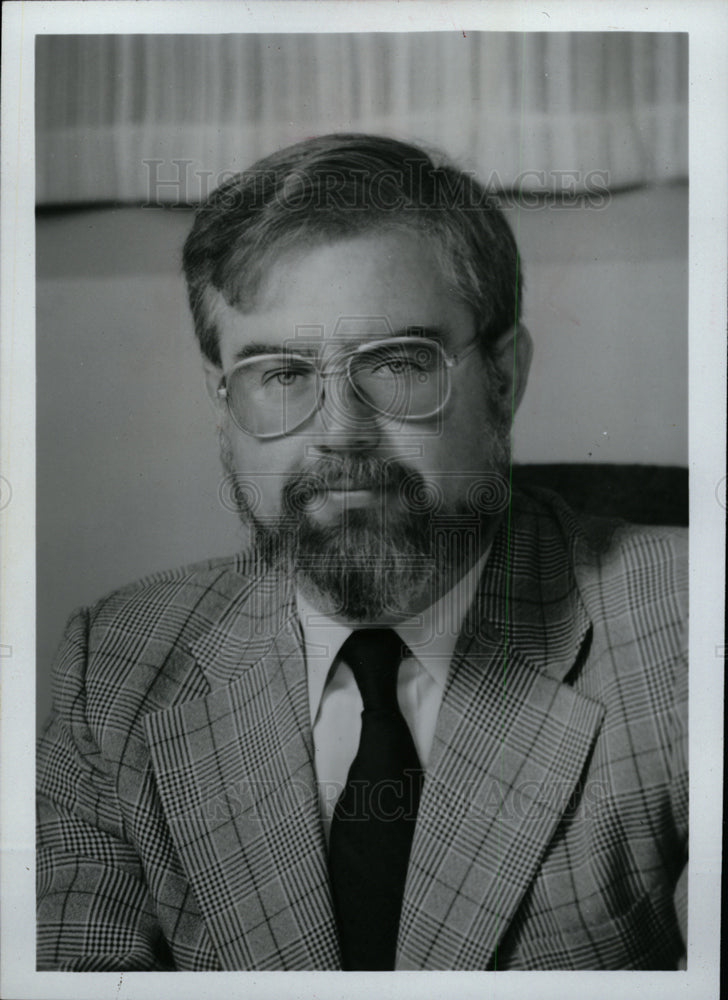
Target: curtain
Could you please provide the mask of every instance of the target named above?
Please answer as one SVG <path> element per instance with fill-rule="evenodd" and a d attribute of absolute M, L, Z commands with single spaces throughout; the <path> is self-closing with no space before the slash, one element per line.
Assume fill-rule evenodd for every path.
<path fill-rule="evenodd" d="M 262 155 L 307 136 L 334 131 L 369 131 L 411 139 L 443 150 L 498 189 L 560 194 L 587 190 L 594 177 L 602 189 L 687 178 L 687 35 L 631 33 L 436 33 L 38 36 L 36 47 L 36 184 L 38 205 L 110 202 L 194 204 L 230 172 L 246 168 Z"/>

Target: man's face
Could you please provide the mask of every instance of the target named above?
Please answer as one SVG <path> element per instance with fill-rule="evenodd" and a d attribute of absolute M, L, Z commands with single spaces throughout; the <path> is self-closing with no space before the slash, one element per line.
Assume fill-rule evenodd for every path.
<path fill-rule="evenodd" d="M 396 617 L 428 604 L 469 565 L 485 544 L 488 526 L 505 492 L 493 474 L 507 475 L 511 394 L 498 394 L 493 372 L 476 349 L 450 371 L 451 393 L 441 413 L 415 420 L 378 414 L 359 398 L 344 377 L 326 378 L 323 404 L 301 425 L 281 436 L 259 439 L 239 429 L 225 409 L 221 415 L 224 465 L 236 476 L 241 494 L 248 498 L 242 513 L 256 528 L 258 545 L 293 564 L 299 584 L 331 612 L 358 619 Z M 215 308 L 223 370 L 227 373 L 253 344 L 262 354 L 283 350 L 317 355 L 326 369 L 358 345 L 416 331 L 441 343 L 447 356 L 459 355 L 476 334 L 474 315 L 444 281 L 432 250 L 423 237 L 406 232 L 362 235 L 283 255 L 272 266 L 259 290 L 253 310 L 243 313 L 226 305 L 220 295 Z M 214 389 L 222 372 L 210 368 L 207 382 Z M 458 544 L 442 542 L 447 534 Z"/>

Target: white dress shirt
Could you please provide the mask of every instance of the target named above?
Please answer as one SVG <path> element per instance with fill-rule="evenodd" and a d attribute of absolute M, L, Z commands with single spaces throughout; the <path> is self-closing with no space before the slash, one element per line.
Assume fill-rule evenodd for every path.
<path fill-rule="evenodd" d="M 299 592 L 295 597 L 303 634 L 320 806 L 327 842 L 335 804 L 345 785 L 349 769 L 357 751 L 360 737 L 362 700 L 351 669 L 338 655 L 343 644 L 358 625 L 343 624 L 321 614 Z M 426 769 L 452 655 L 467 611 L 472 602 L 487 555 L 487 550 L 449 592 L 420 614 L 392 626 L 413 653 L 403 660 L 399 669 L 397 691 L 399 706 L 409 726 L 422 766 Z"/>

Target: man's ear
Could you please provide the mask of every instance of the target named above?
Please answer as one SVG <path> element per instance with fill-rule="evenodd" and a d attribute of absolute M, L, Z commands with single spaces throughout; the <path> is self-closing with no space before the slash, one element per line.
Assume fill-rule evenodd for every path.
<path fill-rule="evenodd" d="M 204 374 L 208 396 L 216 408 L 220 408 L 221 402 L 218 391 L 223 374 L 222 369 L 207 359 L 203 359 L 203 366 Z"/>
<path fill-rule="evenodd" d="M 523 324 L 519 323 L 503 333 L 496 341 L 493 352 L 495 363 L 501 376 L 501 392 L 509 401 L 512 414 L 517 411 L 525 391 L 533 353 L 533 343 L 529 332 Z"/>

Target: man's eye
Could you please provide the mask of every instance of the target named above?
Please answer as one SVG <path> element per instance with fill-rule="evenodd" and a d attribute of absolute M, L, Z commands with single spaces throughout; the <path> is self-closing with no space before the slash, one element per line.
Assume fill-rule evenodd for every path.
<path fill-rule="evenodd" d="M 400 355 L 385 356 L 377 358 L 373 358 L 371 362 L 371 369 L 373 373 L 384 375 L 390 374 L 397 375 L 401 375 L 421 370 L 421 366 L 418 366 L 413 358 L 407 357 Z"/>
<path fill-rule="evenodd" d="M 400 358 L 393 358 L 384 363 L 391 372 L 397 374 L 401 374 L 413 368 L 414 367 L 411 361 Z"/>
<path fill-rule="evenodd" d="M 268 370 L 263 374 L 262 381 L 263 386 L 277 386 L 290 387 L 303 380 L 311 375 L 311 371 L 302 367 L 288 366 Z"/>

